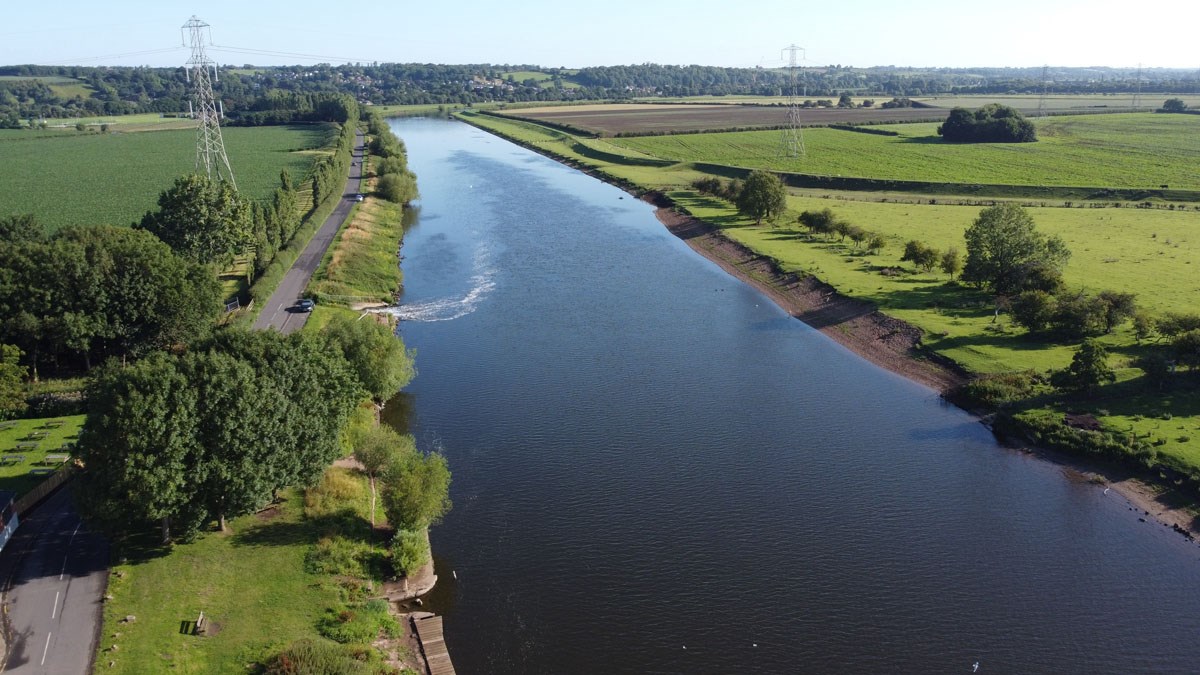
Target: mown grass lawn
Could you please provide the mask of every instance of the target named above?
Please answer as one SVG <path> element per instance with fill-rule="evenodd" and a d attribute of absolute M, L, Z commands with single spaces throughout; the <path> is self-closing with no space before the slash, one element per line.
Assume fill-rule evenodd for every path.
<path fill-rule="evenodd" d="M 352 515 L 306 517 L 305 498 L 300 490 L 287 490 L 278 508 L 231 520 L 229 533 L 205 532 L 195 542 L 175 545 L 168 552 L 157 547 L 154 527 L 136 542 L 127 542 L 122 550 L 128 558 L 113 566 L 108 589 L 114 598 L 105 604 L 103 633 L 97 658 L 98 671 L 133 674 L 167 672 L 190 673 L 240 673 L 298 639 L 323 640 L 316 626 L 328 608 L 339 607 L 346 595 L 337 577 L 306 572 L 305 557 L 320 538 L 334 534 L 362 542 L 372 538 L 368 522 L 369 498 L 364 477 L 350 470 L 334 468 L 329 471 L 348 478 L 355 491 L 323 506 L 323 515 L 349 509 Z M 213 627 L 209 636 L 190 635 L 187 631 L 202 610 Z M 133 615 L 137 620 L 126 624 L 123 618 Z M 347 529 L 348 519 L 356 525 Z"/>
<path fill-rule="evenodd" d="M 85 416 L 75 415 L 61 417 L 14 420 L 0 424 L 0 440 L 0 454 L 8 455 L 15 454 L 24 455 L 23 461 L 0 464 L 0 490 L 12 491 L 20 495 L 28 491 L 44 480 L 47 476 L 30 473 L 37 468 L 55 468 L 42 463 L 47 454 L 70 454 L 70 449 L 62 446 L 75 442 Z M 38 443 L 35 449 L 18 449 L 17 444 L 25 442 Z M 46 433 L 44 438 L 33 439 L 30 435 Z M 61 426 L 55 423 L 61 421 Z"/>

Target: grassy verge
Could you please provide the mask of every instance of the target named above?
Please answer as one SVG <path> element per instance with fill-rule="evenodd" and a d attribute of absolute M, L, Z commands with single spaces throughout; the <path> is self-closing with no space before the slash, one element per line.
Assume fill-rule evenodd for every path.
<path fill-rule="evenodd" d="M 369 195 L 362 203 L 358 204 L 327 253 L 309 285 L 307 294 L 322 304 L 349 306 L 359 303 L 393 303 L 402 282 L 402 274 L 398 261 L 398 253 L 403 235 L 405 212 L 403 207 Z"/>
<path fill-rule="evenodd" d="M 37 469 L 53 468 L 43 463 L 47 454 L 70 454 L 70 449 L 63 447 L 76 441 L 84 419 L 83 414 L 63 417 L 13 420 L 2 424 L 5 428 L 0 428 L 0 455 L 24 455 L 24 460 L 0 463 L 0 489 L 15 492 L 18 496 L 25 493 L 44 480 L 47 476 L 31 473 Z M 36 443 L 36 448 L 19 448 L 19 443 Z"/>
<path fill-rule="evenodd" d="M 1042 372 L 1068 364 L 1077 344 L 1031 337 L 1003 314 L 995 320 L 993 299 L 983 293 L 952 283 L 942 273 L 919 273 L 900 259 L 905 241 L 918 239 L 941 249 L 956 245 L 964 253 L 963 231 L 979 213 L 980 205 L 915 204 L 857 200 L 855 193 L 794 191 L 787 202 L 792 215 L 781 227 L 755 226 L 725 201 L 698 194 L 686 186 L 698 172 L 684 164 L 654 167 L 621 159 L 618 152 L 578 152 L 579 139 L 559 130 L 494 117 L 461 115 L 466 121 L 627 187 L 665 192 L 684 211 L 720 228 L 725 235 L 778 262 L 783 269 L 823 280 L 847 296 L 868 300 L 884 312 L 924 329 L 926 347 L 979 374 L 1032 370 Z M 1200 296 L 1194 269 L 1199 251 L 1194 233 L 1200 218 L 1194 210 L 1141 209 L 1117 203 L 1117 208 L 1031 208 L 1039 230 L 1062 236 L 1074 253 L 1064 275 L 1070 287 L 1136 293 L 1140 304 L 1152 313 L 1200 311 Z M 1028 398 L 1010 404 L 1005 412 L 1031 421 L 1024 428 L 1052 445 L 1053 436 L 1031 420 L 1061 419 L 1066 411 L 1090 413 L 1129 451 L 1127 457 L 1139 465 L 1169 467 L 1187 476 L 1200 476 L 1200 383 L 1177 377 L 1175 387 L 1165 392 L 1146 386 L 1134 360 L 1146 350 L 1127 325 L 1103 337 L 1119 380 L 1090 398 L 1071 397 L 1040 387 Z M 792 222 L 797 212 L 827 207 L 854 224 L 885 236 L 886 246 L 878 255 L 867 255 L 850 242 L 807 234 Z M 1089 437 L 1081 444 L 1059 444 L 1070 450 L 1097 440 Z"/>

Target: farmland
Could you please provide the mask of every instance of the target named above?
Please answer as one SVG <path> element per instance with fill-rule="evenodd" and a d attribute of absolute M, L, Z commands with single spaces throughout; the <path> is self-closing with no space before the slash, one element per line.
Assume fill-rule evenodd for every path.
<path fill-rule="evenodd" d="M 194 131 L 186 130 L 128 133 L 29 132 L 0 130 L 0 183 L 6 187 L 0 194 L 0 214 L 33 213 L 52 231 L 71 224 L 103 224 L 128 225 L 156 206 L 157 197 L 175 178 L 194 169 Z M 252 199 L 266 199 L 278 184 L 280 171 L 286 167 L 295 179 L 303 177 L 330 136 L 330 126 L 295 126 L 291 127 L 229 128 L 223 130 L 226 148 L 241 191 Z"/>
<path fill-rule="evenodd" d="M 781 158 L 779 132 L 759 131 L 612 139 L 610 144 L 660 158 L 685 162 L 704 162 L 823 175 L 953 183 L 1157 188 L 1165 184 L 1177 189 L 1200 189 L 1200 174 L 1195 169 L 1195 158 L 1200 156 L 1200 116 L 1142 113 L 1053 117 L 1036 120 L 1040 141 L 1026 144 L 947 144 L 936 137 L 936 124 L 888 125 L 899 137 L 881 136 L 830 129 L 805 130 L 806 157 Z"/>
<path fill-rule="evenodd" d="M 787 109 L 782 106 L 737 105 L 639 104 L 615 104 L 536 108 L 524 109 L 512 115 L 525 119 L 568 125 L 602 135 L 666 133 L 735 128 L 779 126 L 788 123 Z M 917 108 L 897 108 L 893 109 L 867 108 L 840 109 L 834 108 L 810 108 L 801 110 L 801 124 L 815 125 L 939 120 L 945 118 L 946 111 Z"/>
<path fill-rule="evenodd" d="M 41 82 L 51 89 L 57 97 L 68 99 L 78 96 L 85 98 L 90 98 L 94 92 L 93 88 L 82 80 L 63 76 L 13 76 L 0 76 L 0 81 L 37 81 Z"/>

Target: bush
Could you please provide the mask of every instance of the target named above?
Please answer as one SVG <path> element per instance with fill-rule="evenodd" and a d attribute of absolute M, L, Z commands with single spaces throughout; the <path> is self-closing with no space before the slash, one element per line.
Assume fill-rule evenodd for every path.
<path fill-rule="evenodd" d="M 306 640 L 296 641 L 266 662 L 264 671 L 266 675 L 373 675 L 379 672 L 381 661 L 377 651 L 372 648 L 364 649 L 356 649 L 322 640 Z"/>
<path fill-rule="evenodd" d="M 947 141 L 976 143 L 987 142 L 1032 142 L 1037 140 L 1035 126 L 1016 109 L 999 104 L 989 104 L 979 108 L 973 112 L 964 108 L 953 108 L 946 121 L 937 128 L 937 133 Z"/>
<path fill-rule="evenodd" d="M 398 530 L 391 546 L 392 561 L 397 573 L 407 577 L 416 573 L 430 559 L 430 552 L 429 543 L 424 530 Z"/>
<path fill-rule="evenodd" d="M 376 169 L 375 173 L 380 176 L 390 174 L 401 174 L 407 171 L 407 163 L 404 155 L 398 155 L 380 159 L 376 164 Z"/>
<path fill-rule="evenodd" d="M 965 385 L 962 392 L 969 402 L 995 407 L 1026 399 L 1033 395 L 1037 386 L 1043 379 L 1033 371 L 992 374 L 980 376 Z"/>
<path fill-rule="evenodd" d="M 378 179 L 376 189 L 383 198 L 394 203 L 406 205 L 419 197 L 415 175 L 409 172 L 385 174 Z"/>
<path fill-rule="evenodd" d="M 374 599 L 362 604 L 351 605 L 327 609 L 325 614 L 318 623 L 318 632 L 325 637 L 340 643 L 368 644 L 378 638 L 382 633 L 389 637 L 399 637 L 401 630 L 400 625 L 388 610 L 388 602 L 383 599 Z"/>
<path fill-rule="evenodd" d="M 323 537 L 305 554 L 305 568 L 309 573 L 342 576 L 363 577 L 368 576 L 368 569 L 375 552 L 371 546 L 338 536 Z"/>

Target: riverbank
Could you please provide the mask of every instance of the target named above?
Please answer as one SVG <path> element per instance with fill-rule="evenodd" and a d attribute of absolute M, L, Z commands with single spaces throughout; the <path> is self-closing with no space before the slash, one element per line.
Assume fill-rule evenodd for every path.
<path fill-rule="evenodd" d="M 668 197 L 658 192 L 642 193 L 641 198 L 656 207 L 655 216 L 667 229 L 699 253 L 733 276 L 761 291 L 787 312 L 872 363 L 930 388 L 945 397 L 970 380 L 971 375 L 949 360 L 921 348 L 922 330 L 875 309 L 870 303 L 840 294 L 831 286 L 811 276 L 802 276 L 781 270 L 777 262 L 725 237 L 715 226 L 676 210 Z M 1123 467 L 1017 442 L 1016 449 L 1034 453 L 1046 460 L 1061 466 L 1077 480 L 1092 482 L 1100 489 L 1111 490 L 1128 502 L 1129 507 L 1193 540 L 1200 539 L 1200 520 L 1191 513 L 1182 497 L 1142 479 Z M 967 410 L 978 415 L 987 424 L 986 411 Z"/>

